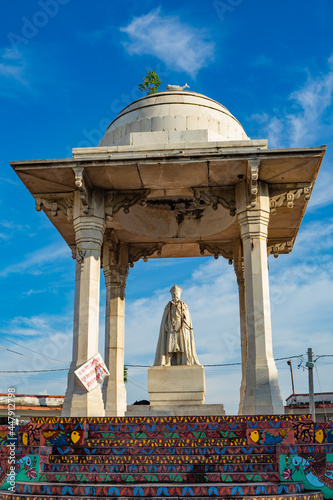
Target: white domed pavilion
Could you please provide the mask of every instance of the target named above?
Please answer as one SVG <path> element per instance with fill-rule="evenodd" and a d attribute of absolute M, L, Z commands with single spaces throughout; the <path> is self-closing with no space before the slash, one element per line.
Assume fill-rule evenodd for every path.
<path fill-rule="evenodd" d="M 42 209 L 69 246 L 76 261 L 73 354 L 63 411 L 63 416 L 122 416 L 129 413 L 124 382 L 124 315 L 126 279 L 131 266 L 139 259 L 203 256 L 222 256 L 234 265 L 239 288 L 242 379 L 239 414 L 281 414 L 284 410 L 273 356 L 267 254 L 289 253 L 292 249 L 325 152 L 325 147 L 290 149 L 267 149 L 267 140 L 250 140 L 237 119 L 222 105 L 206 96 L 193 92 L 178 90 L 161 92 L 144 97 L 127 106 L 111 123 L 99 145 L 87 148 L 74 148 L 72 158 L 11 162 L 12 167 L 35 199 L 37 211 Z M 104 272 L 106 287 L 105 348 L 104 359 L 111 375 L 103 385 L 103 396 L 99 385 L 91 391 L 85 390 L 74 372 L 97 353 L 99 325 L 99 291 L 101 266 Z M 145 409 L 154 415 L 154 404 Z M 223 383 L 221 383 L 221 401 L 223 401 Z"/>

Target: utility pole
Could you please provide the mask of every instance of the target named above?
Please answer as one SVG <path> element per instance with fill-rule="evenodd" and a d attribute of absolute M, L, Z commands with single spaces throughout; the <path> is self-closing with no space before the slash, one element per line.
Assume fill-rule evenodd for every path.
<path fill-rule="evenodd" d="M 312 416 L 313 421 L 315 421 L 315 411 L 314 392 L 313 371 L 314 366 L 312 348 L 308 348 L 308 360 L 306 364 L 307 369 L 308 367 L 309 388 L 309 411 Z"/>

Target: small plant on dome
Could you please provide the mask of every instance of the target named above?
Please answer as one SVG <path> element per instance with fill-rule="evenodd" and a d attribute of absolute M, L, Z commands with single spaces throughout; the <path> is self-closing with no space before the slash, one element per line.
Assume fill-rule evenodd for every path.
<path fill-rule="evenodd" d="M 144 79 L 143 77 L 143 82 L 139 86 L 140 91 L 148 93 L 147 94 L 147 95 L 156 93 L 158 91 L 158 87 L 162 84 L 158 76 L 155 71 L 148 70 L 148 74 Z"/>

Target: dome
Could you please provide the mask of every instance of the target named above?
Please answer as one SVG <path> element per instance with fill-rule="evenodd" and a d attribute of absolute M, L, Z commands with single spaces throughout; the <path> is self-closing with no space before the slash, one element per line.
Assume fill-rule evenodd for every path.
<path fill-rule="evenodd" d="M 237 119 L 221 104 L 201 94 L 187 91 L 164 91 L 154 94 L 148 95 L 134 102 L 122 110 L 108 128 L 98 146 L 132 145 L 136 146 L 184 143 L 195 143 L 215 141 L 240 141 L 249 139 Z"/>

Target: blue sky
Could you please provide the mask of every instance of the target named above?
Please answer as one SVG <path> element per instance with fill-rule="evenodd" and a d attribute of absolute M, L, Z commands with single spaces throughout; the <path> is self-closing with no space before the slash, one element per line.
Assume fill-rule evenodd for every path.
<path fill-rule="evenodd" d="M 277 258 L 269 257 L 274 353 L 275 358 L 305 354 L 308 347 L 312 347 L 316 355 L 333 354 L 332 189 L 333 54 L 332 35 L 333 3 L 329 0 L 322 0 L 317 7 L 309 0 L 269 2 L 260 0 L 168 1 L 115 2 L 108 0 L 13 0 L 2 7 L 0 53 L 1 160 L 0 235 L 1 248 L 0 275 L 2 295 L 0 321 L 1 371 L 16 370 L 65 369 L 70 360 L 73 310 L 74 266 L 71 253 L 45 215 L 34 210 L 34 200 L 12 170 L 8 161 L 70 157 L 72 147 L 96 146 L 108 125 L 127 104 L 142 96 L 137 88 L 148 69 L 156 70 L 162 81 L 161 90 L 168 84 L 189 84 L 192 90 L 206 95 L 224 104 L 242 124 L 248 136 L 257 139 L 268 138 L 269 147 L 306 147 L 327 144 L 328 150 L 292 254 Z M 170 299 L 168 291 L 175 282 L 184 288 L 182 299 L 190 306 L 199 360 L 204 364 L 239 363 L 240 355 L 237 288 L 233 270 L 225 260 L 203 258 L 140 262 L 129 273 L 126 301 L 126 363 L 150 366 L 153 362 L 160 321 L 165 303 Z M 225 403 L 228 414 L 237 412 L 240 380 L 240 366 L 206 368 L 207 403 Z M 8 387 L 15 386 L 18 392 L 63 394 L 66 386 L 66 371 L 23 375 L 0 373 L 0 392 L 6 392 Z M 129 368 L 128 403 L 147 397 L 147 368 Z M 319 358 L 315 378 L 315 391 L 332 391 L 332 358 Z M 280 388 L 285 399 L 291 392 L 290 375 L 286 361 L 278 361 Z M 297 366 L 297 358 L 294 364 L 296 392 L 307 392 L 307 372 Z M 105 290 L 102 286 L 101 302 L 100 350 L 103 354 Z M 19 351 L 23 356 L 3 349 Z"/>

